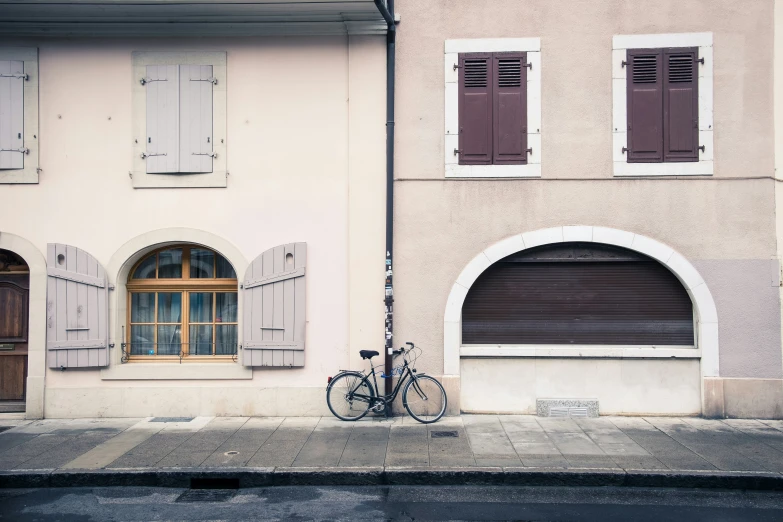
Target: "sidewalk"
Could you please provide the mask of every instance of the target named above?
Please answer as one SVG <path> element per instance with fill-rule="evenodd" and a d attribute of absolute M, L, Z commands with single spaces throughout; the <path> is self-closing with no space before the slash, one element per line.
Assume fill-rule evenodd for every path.
<path fill-rule="evenodd" d="M 191 420 L 171 419 L 60 419 L 33 421 L 0 420 L 0 426 L 15 426 L 0 433 L 0 487 L 134 485 L 187 485 L 193 477 L 220 477 L 239 480 L 240 485 L 390 483 L 540 483 L 606 485 L 657 485 L 783 489 L 783 421 L 753 420 L 707 420 L 696 418 L 657 418 L 603 417 L 596 419 L 556 419 L 527 416 L 466 415 L 445 418 L 433 425 L 422 425 L 406 416 L 389 419 L 369 418 L 352 424 L 329 417 L 275 418 L 198 417 Z"/>

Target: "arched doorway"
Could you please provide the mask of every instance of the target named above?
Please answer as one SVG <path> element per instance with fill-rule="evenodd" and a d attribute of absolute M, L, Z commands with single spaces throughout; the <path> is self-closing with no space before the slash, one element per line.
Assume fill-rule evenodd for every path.
<path fill-rule="evenodd" d="M 0 412 L 24 412 L 26 408 L 28 365 L 29 319 L 29 304 L 30 274 L 28 265 L 20 256 L 8 250 L 0 249 Z"/>

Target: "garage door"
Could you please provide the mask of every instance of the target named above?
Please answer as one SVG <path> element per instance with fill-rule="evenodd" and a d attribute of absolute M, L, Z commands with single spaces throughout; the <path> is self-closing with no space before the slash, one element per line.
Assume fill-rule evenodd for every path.
<path fill-rule="evenodd" d="M 694 346 L 694 332 L 692 304 L 686 291 L 673 274 L 656 261 L 634 252 L 618 248 L 587 243 L 571 243 L 533 249 L 509 256 L 488 268 L 472 286 L 463 305 L 462 324 L 462 344 L 653 345 L 667 345 Z"/>

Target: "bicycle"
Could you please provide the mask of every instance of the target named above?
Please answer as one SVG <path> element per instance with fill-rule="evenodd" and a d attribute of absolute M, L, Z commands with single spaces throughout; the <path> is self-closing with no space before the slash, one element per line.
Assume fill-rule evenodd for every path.
<path fill-rule="evenodd" d="M 372 358 L 379 355 L 379 351 L 363 350 L 359 352 L 362 359 L 370 360 L 371 370 L 369 374 L 364 371 L 342 370 L 336 375 L 328 378 L 328 384 L 326 390 L 328 408 L 338 418 L 345 421 L 356 421 L 364 417 L 371 409 L 376 413 L 382 413 L 388 405 L 394 401 L 403 385 L 402 398 L 404 407 L 413 418 L 419 422 L 426 424 L 437 422 L 444 414 L 447 404 L 446 391 L 435 378 L 415 370 L 415 363 L 422 350 L 408 341 L 409 348 L 402 347 L 392 352 L 393 357 L 403 356 L 403 364 L 394 368 L 389 376 L 381 372 L 381 378 L 391 378 L 397 374 L 400 378 L 390 395 L 379 395 L 374 391 L 378 388 L 375 369 L 383 365 L 372 366 Z"/>

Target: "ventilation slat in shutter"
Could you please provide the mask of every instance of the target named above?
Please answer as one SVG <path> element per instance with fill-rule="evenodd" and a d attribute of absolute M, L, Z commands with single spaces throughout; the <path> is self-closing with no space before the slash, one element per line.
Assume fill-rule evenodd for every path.
<path fill-rule="evenodd" d="M 498 83 L 499 87 L 521 87 L 522 67 L 522 63 L 520 59 L 500 59 L 498 62 Z"/>
<path fill-rule="evenodd" d="M 658 54 L 654 55 L 638 55 L 633 57 L 632 64 L 633 69 L 632 74 L 634 84 L 655 83 L 658 81 Z"/>
<path fill-rule="evenodd" d="M 466 87 L 487 87 L 487 73 L 488 65 L 486 59 L 480 60 L 465 60 L 464 65 L 464 78 L 465 76 L 464 85 Z"/>
<path fill-rule="evenodd" d="M 692 54 L 670 54 L 668 58 L 668 81 L 671 83 L 692 82 L 693 78 L 694 60 Z"/>

